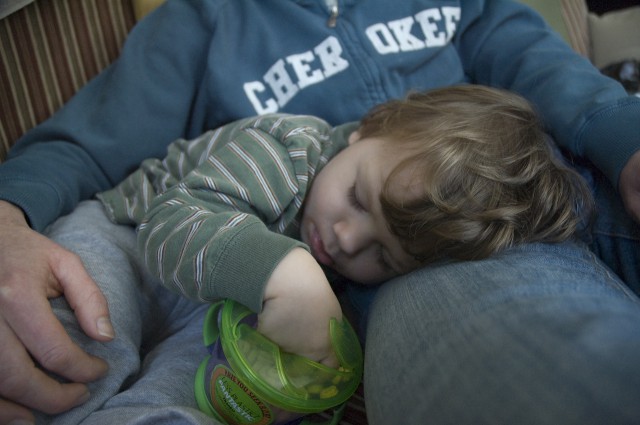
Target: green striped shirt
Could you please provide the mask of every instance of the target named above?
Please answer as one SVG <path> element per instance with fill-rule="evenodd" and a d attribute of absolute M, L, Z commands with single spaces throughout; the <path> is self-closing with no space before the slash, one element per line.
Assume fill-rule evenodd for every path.
<path fill-rule="evenodd" d="M 210 301 L 222 298 L 231 298 L 257 311 L 261 310 L 264 287 L 274 268 L 287 253 L 296 246 L 307 247 L 299 241 L 299 213 L 313 178 L 332 156 L 346 146 L 349 132 L 355 128 L 354 124 L 333 128 L 323 120 L 308 116 L 273 114 L 241 120 L 208 132 L 193 140 L 180 139 L 170 144 L 165 159 L 146 159 L 134 173 L 113 189 L 98 195 L 113 222 L 138 226 L 138 246 L 150 271 L 159 277 L 164 285 L 196 300 Z"/>

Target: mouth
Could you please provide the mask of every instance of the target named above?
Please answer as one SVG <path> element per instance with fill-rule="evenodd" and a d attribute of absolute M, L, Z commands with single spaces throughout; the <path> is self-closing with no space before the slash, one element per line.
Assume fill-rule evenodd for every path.
<path fill-rule="evenodd" d="M 311 224 L 309 230 L 309 239 L 308 243 L 311 249 L 312 256 L 320 263 L 326 266 L 331 266 L 335 263 L 332 258 L 326 251 L 323 242 L 319 233 L 315 225 Z"/>

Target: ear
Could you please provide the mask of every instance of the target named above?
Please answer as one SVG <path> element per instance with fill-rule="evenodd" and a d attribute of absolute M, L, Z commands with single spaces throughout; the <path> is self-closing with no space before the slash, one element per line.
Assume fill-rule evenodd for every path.
<path fill-rule="evenodd" d="M 348 144 L 351 145 L 361 139 L 358 129 L 350 134 L 348 140 Z"/>

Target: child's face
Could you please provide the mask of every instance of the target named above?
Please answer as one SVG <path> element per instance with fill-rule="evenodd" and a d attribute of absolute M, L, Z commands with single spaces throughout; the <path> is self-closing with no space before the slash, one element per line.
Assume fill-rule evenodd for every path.
<path fill-rule="evenodd" d="M 301 226 L 301 240 L 310 246 L 312 255 L 318 262 L 331 268 L 340 274 L 354 281 L 367 284 L 380 283 L 393 277 L 416 269 L 419 265 L 415 259 L 404 251 L 398 238 L 390 232 L 382 212 L 379 198 L 384 184 L 389 174 L 404 157 L 397 155 L 381 140 L 373 138 L 359 139 L 355 132 L 349 140 L 349 146 L 342 151 L 325 166 L 314 180 L 305 202 Z M 395 183 L 400 188 L 408 187 L 408 173 L 403 173 Z"/>

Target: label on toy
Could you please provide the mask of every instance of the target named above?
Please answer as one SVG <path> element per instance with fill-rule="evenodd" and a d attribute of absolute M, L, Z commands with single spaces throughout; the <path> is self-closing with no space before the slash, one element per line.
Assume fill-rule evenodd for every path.
<path fill-rule="evenodd" d="M 270 425 L 273 421 L 273 416 L 269 407 L 260 399 L 241 381 L 234 375 L 232 371 L 223 365 L 217 365 L 212 372 L 210 383 L 210 392 L 213 406 L 218 414 L 230 425 Z"/>

